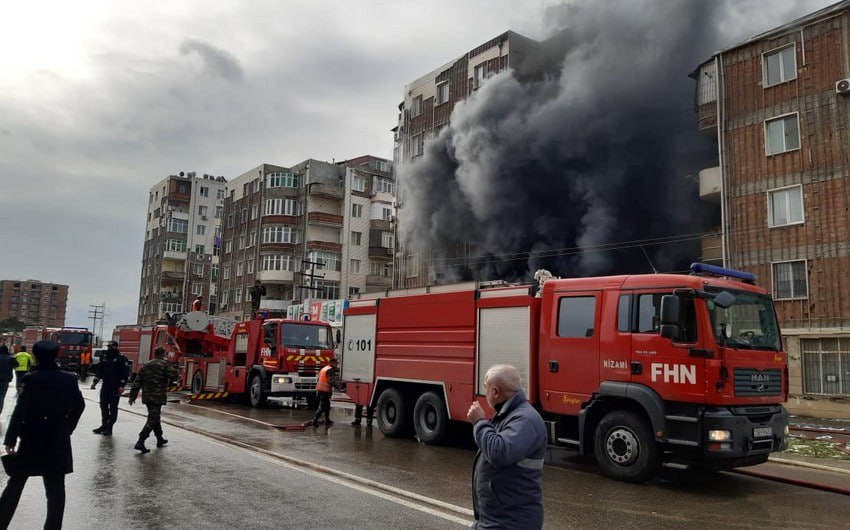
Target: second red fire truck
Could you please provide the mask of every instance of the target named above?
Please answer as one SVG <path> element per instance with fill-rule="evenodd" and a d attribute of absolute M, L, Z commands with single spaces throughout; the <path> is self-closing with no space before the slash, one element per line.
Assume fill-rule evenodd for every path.
<path fill-rule="evenodd" d="M 496 364 L 511 364 L 521 372 L 527 396 L 544 417 L 549 430 L 549 443 L 594 455 L 605 475 L 627 481 L 642 481 L 652 476 L 661 462 L 732 467 L 762 463 L 786 445 L 788 432 L 786 359 L 772 300 L 750 274 L 694 263 L 692 275 L 657 274 L 547 280 L 541 288 L 509 285 L 482 288 L 478 284 L 452 285 L 366 295 L 351 301 L 345 313 L 341 376 L 354 403 L 375 407 L 378 426 L 386 436 L 404 436 L 414 432 L 423 443 L 438 443 L 446 437 L 450 421 L 464 421 L 473 399 L 486 406 L 484 380 L 487 369 Z"/>

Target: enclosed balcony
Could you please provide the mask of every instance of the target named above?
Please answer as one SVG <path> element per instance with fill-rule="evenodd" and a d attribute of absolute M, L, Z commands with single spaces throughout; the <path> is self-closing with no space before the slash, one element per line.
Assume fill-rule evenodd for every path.
<path fill-rule="evenodd" d="M 719 166 L 715 166 L 715 167 L 704 169 L 699 172 L 699 176 L 700 198 L 709 201 L 719 201 L 721 197 L 722 184 L 721 179 L 721 172 Z"/>
<path fill-rule="evenodd" d="M 257 278 L 262 282 L 274 283 L 279 282 L 293 282 L 294 278 L 294 272 L 282 270 L 268 270 L 266 271 L 259 271 L 257 274 Z"/>
<path fill-rule="evenodd" d="M 307 215 L 307 220 L 309 224 L 321 226 L 340 227 L 343 225 L 343 216 L 321 212 L 309 212 Z"/>
<path fill-rule="evenodd" d="M 393 249 L 391 248 L 380 246 L 369 246 L 369 259 L 380 259 L 387 260 L 392 259 L 393 255 Z"/>
<path fill-rule="evenodd" d="M 310 196 L 325 197 L 335 199 L 342 199 L 344 195 L 344 189 L 340 186 L 333 186 L 322 183 L 312 183 L 308 185 L 308 192 Z"/>
<path fill-rule="evenodd" d="M 701 262 L 722 266 L 722 247 L 723 237 L 718 227 L 714 234 L 701 237 Z"/>

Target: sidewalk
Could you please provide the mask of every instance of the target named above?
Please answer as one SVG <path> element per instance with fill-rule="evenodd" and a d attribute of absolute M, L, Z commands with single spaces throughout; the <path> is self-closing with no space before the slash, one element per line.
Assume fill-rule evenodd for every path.
<path fill-rule="evenodd" d="M 793 465 L 799 465 L 816 469 L 825 468 L 831 469 L 839 473 L 850 475 L 850 420 L 802 417 L 798 416 L 790 416 L 789 421 L 792 436 L 806 434 L 806 439 L 791 437 L 788 450 L 772 455 L 770 460 L 777 463 Z M 838 446 L 842 449 L 829 452 L 835 457 L 817 456 L 802 454 L 794 446 L 807 446 L 811 444 L 816 444 L 826 446 Z M 823 433 L 803 433 L 793 428 L 816 429 L 827 431 Z M 845 458 L 840 458 L 845 454 L 849 455 Z"/>

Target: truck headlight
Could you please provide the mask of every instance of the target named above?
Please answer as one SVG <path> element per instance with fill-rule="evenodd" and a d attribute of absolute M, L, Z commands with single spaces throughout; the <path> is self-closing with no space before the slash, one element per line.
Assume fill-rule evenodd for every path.
<path fill-rule="evenodd" d="M 723 442 L 730 441 L 732 437 L 730 430 L 709 430 L 708 435 L 709 441 L 714 442 Z"/>

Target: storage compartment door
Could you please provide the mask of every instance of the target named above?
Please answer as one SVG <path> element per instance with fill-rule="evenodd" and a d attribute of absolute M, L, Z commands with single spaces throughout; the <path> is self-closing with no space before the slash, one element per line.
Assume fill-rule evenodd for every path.
<path fill-rule="evenodd" d="M 530 332 L 530 306 L 521 306 L 517 307 L 480 308 L 478 314 L 477 368 L 476 395 L 485 395 L 485 376 L 488 369 L 496 364 L 509 364 L 517 369 L 521 377 L 525 394 L 529 396 L 530 356 L 531 341 Z"/>
<path fill-rule="evenodd" d="M 343 381 L 353 381 L 372 382 L 374 374 L 375 343 L 376 329 L 376 314 L 347 315 L 344 320 L 344 330 L 342 346 L 341 375 Z"/>

